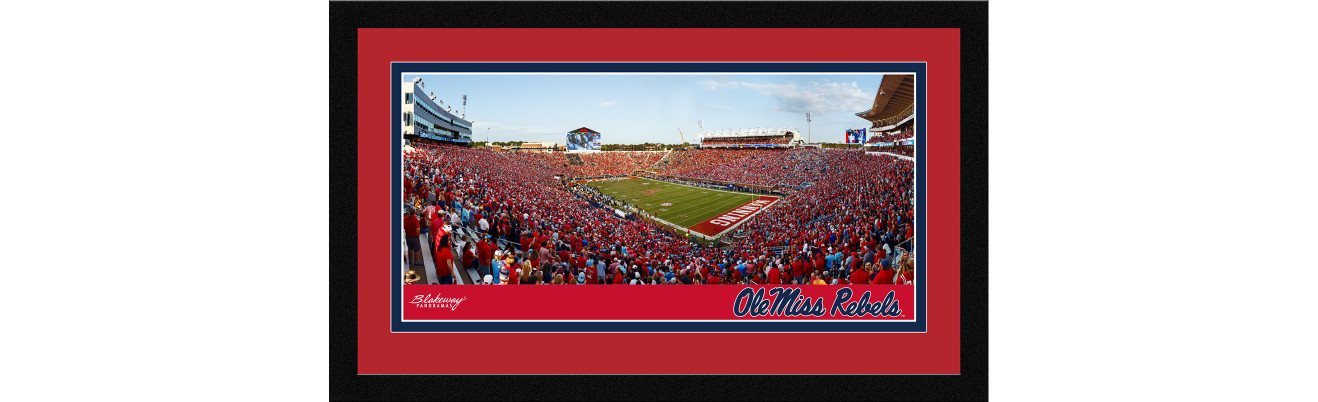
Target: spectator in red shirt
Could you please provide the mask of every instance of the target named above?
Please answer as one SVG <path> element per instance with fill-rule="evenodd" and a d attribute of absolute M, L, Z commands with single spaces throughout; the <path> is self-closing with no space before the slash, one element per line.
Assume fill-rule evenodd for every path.
<path fill-rule="evenodd" d="M 404 218 L 405 233 L 408 250 L 408 260 L 410 265 L 415 266 L 423 266 L 422 259 L 422 252 L 420 240 L 420 222 L 418 217 L 409 209 Z"/>
<path fill-rule="evenodd" d="M 852 272 L 850 282 L 851 284 L 855 285 L 870 284 L 870 277 L 869 273 L 866 269 L 858 268 Z M 870 267 L 870 264 L 866 264 L 866 268 Z"/>
<path fill-rule="evenodd" d="M 429 224 L 431 240 L 431 244 L 437 244 L 440 236 L 440 230 L 444 225 L 442 216 L 438 211 L 438 204 L 436 203 L 433 207 L 429 209 L 429 214 L 427 217 L 427 223 Z"/>
<path fill-rule="evenodd" d="M 771 284 L 778 285 L 782 284 L 781 277 L 781 273 L 777 267 L 771 267 L 768 271 L 768 283 Z"/>
<path fill-rule="evenodd" d="M 463 263 L 463 267 L 467 269 L 476 269 L 476 248 L 475 244 L 469 242 L 465 245 L 462 259 Z M 482 275 L 478 275 L 478 279 Z"/>
<path fill-rule="evenodd" d="M 441 238 L 434 251 L 435 265 L 436 272 L 439 277 L 439 284 L 453 284 L 456 271 L 454 261 L 454 257 L 449 244 L 449 240 L 451 236 L 446 235 Z"/>
<path fill-rule="evenodd" d="M 492 262 L 495 246 L 490 243 L 491 235 L 483 235 L 482 240 L 477 243 L 477 271 L 483 276 L 487 274 L 491 274 L 490 269 Z"/>
<path fill-rule="evenodd" d="M 794 284 L 804 284 L 805 274 L 805 265 L 798 256 L 795 261 L 791 263 L 793 278 L 794 276 Z"/>
<path fill-rule="evenodd" d="M 889 285 L 894 283 L 894 279 L 895 271 L 888 267 L 884 267 L 880 266 L 878 270 L 876 270 L 876 275 L 873 284 L 880 284 Z"/>

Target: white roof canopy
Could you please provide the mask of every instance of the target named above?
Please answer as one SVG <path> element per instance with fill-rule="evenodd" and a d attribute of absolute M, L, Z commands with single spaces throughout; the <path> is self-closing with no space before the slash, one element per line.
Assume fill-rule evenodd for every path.
<path fill-rule="evenodd" d="M 748 137 L 773 136 L 781 136 L 800 132 L 795 128 L 744 128 L 742 129 L 732 129 L 703 131 L 698 134 L 698 138 L 725 138 Z"/>

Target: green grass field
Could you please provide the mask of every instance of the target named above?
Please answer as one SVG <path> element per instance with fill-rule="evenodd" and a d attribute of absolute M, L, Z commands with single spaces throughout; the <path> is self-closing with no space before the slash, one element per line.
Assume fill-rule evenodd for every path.
<path fill-rule="evenodd" d="M 596 188 L 605 194 L 633 205 L 659 218 L 684 227 L 688 227 L 705 221 L 756 199 L 758 195 L 711 190 L 668 183 L 641 178 L 627 180 L 590 182 L 585 184 Z M 665 207 L 665 203 L 672 204 Z"/>

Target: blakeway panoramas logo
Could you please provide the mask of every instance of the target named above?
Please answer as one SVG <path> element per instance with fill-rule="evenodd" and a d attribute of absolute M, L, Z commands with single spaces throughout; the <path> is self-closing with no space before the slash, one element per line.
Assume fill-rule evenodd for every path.
<path fill-rule="evenodd" d="M 451 310 L 456 310 L 461 303 L 467 299 L 467 297 L 455 298 L 449 298 L 441 297 L 441 294 L 437 293 L 432 296 L 431 294 L 421 295 L 414 296 L 410 303 L 419 308 L 446 308 Z"/>

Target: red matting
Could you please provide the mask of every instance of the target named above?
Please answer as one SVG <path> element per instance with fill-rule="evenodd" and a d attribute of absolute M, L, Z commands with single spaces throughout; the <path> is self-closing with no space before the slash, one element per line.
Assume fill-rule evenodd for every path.
<path fill-rule="evenodd" d="M 960 90 L 959 29 L 411 29 L 358 29 L 358 215 L 358 372 L 364 374 L 557 374 L 590 373 L 611 374 L 956 374 L 960 372 L 959 188 Z M 618 354 L 614 353 L 528 354 L 490 345 L 508 345 L 525 340 L 528 334 L 390 333 L 390 252 L 395 250 L 389 229 L 390 65 L 391 61 L 544 62 L 636 61 L 690 62 L 927 62 L 926 170 L 926 202 L 927 333 L 738 333 L 534 334 L 537 342 L 568 345 L 599 344 L 620 339 L 652 345 L 739 345 L 765 353 L 738 353 L 736 360 L 699 353 Z M 455 37 L 463 38 L 462 52 L 448 52 L 441 46 L 420 46 L 426 42 L 443 43 Z M 771 352 L 785 344 L 802 345 L 796 352 Z M 836 355 L 836 345 L 844 345 L 845 356 Z M 787 52 L 782 49 L 809 49 L 801 52 Z M 729 302 L 715 308 L 727 311 Z"/>

